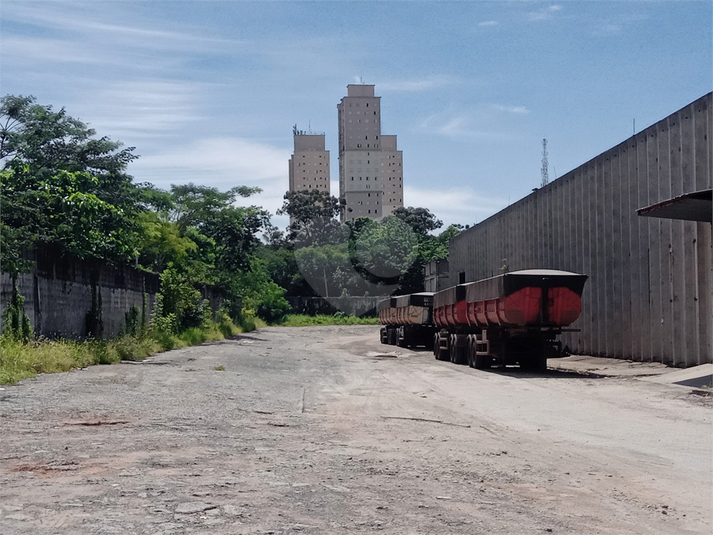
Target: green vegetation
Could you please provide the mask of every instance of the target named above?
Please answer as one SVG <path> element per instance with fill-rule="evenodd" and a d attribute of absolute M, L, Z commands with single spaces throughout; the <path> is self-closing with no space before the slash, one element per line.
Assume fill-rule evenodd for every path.
<path fill-rule="evenodd" d="M 430 261 L 447 257 L 449 239 L 459 233 L 463 227 L 452 225 L 437 236 L 430 234 L 443 225 L 428 209 L 408 207 L 398 209 L 380 221 L 365 217 L 339 224 L 338 218 L 344 207 L 337 199 L 322 191 L 309 190 L 286 193 L 280 213 L 290 215 L 292 221 L 285 236 L 274 228 L 266 234 L 267 242 L 256 254 L 266 261 L 265 266 L 270 277 L 284 288 L 287 296 L 322 296 L 326 297 L 401 294 L 423 291 L 424 265 Z"/>
<path fill-rule="evenodd" d="M 318 326 L 339 325 L 379 325 L 379 318 L 366 318 L 340 314 L 330 315 L 320 315 L 312 316 L 297 314 L 287 315 L 284 321 L 278 326 L 293 327 Z"/>
<path fill-rule="evenodd" d="M 161 275 L 163 300 L 158 317 L 175 326 L 174 333 L 200 325 L 206 310 L 195 288 L 212 284 L 224 297 L 231 320 L 240 324 L 243 313 L 240 303 L 249 302 L 251 311 L 269 321 L 281 316 L 288 307 L 283 297 L 285 291 L 264 274 L 259 284 L 245 285 L 244 281 L 254 279 L 258 250 L 263 246 L 259 236 L 270 231 L 269 213 L 258 206 L 239 207 L 234 204 L 239 197 L 249 197 L 260 192 L 258 188 L 239 186 L 223 192 L 211 187 L 192 184 L 172 185 L 169 191 L 162 191 L 146 183 L 136 183 L 127 172 L 127 165 L 137 158 L 132 147 L 127 148 L 106 136 L 97 137 L 95 131 L 82 122 L 69 116 L 65 110 L 37 104 L 33 97 L 7 95 L 0 100 L 0 260 L 3 272 L 10 276 L 16 289 L 18 276 L 32 269 L 32 251 L 39 246 L 62 256 L 103 259 L 117 263 L 131 263 Z M 97 337 L 102 336 L 101 303 L 96 301 L 87 319 L 88 332 Z M 23 328 L 20 296 L 13 299 L 12 324 L 19 333 Z"/>
<path fill-rule="evenodd" d="M 65 340 L 36 340 L 25 342 L 7 333 L 0 337 L 0 350 L 2 357 L 0 364 L 0 384 L 11 384 L 39 373 L 58 373 L 97 364 L 111 364 L 126 360 L 140 360 L 156 353 L 170 349 L 195 345 L 208 341 L 217 341 L 254 328 L 253 324 L 241 327 L 235 326 L 227 315 L 221 314 L 218 322 L 210 320 L 199 327 L 193 327 L 176 334 L 159 328 L 160 322 L 154 325 L 143 334 L 135 335 L 128 334 L 112 340 L 96 340 L 90 339 L 80 342 Z"/>
<path fill-rule="evenodd" d="M 453 225 L 437 236 L 430 234 L 443 224 L 425 208 L 400 208 L 380 221 L 364 218 L 340 224 L 344 203 L 322 191 L 288 192 L 278 213 L 291 216 L 286 235 L 270 223 L 270 214 L 259 206 L 237 206 L 237 200 L 259 194 L 261 189 L 241 186 L 225 191 L 197 184 L 172 185 L 167 192 L 135 181 L 126 169 L 137 157 L 133 148 L 104 136 L 100 137 L 86 124 L 51 106 L 37 104 L 33 96 L 7 96 L 0 98 L 0 268 L 12 281 L 12 298 L 3 304 L 1 382 L 14 382 L 25 377 L 95 364 L 142 358 L 155 352 L 218 339 L 271 324 L 298 325 L 337 325 L 376 324 L 377 320 L 342 316 L 285 316 L 290 308 L 285 296 L 342 297 L 408 293 L 423 290 L 423 264 L 447 256 L 448 240 L 461 230 Z M 128 310 L 120 338 L 102 341 L 104 330 L 102 296 L 96 281 L 92 282 L 92 303 L 85 315 L 86 333 L 93 339 L 83 342 L 36 340 L 18 288 L 18 276 L 31 271 L 36 248 L 54 255 L 80 259 L 98 259 L 117 264 L 130 264 L 160 275 L 161 287 L 151 319 L 145 305 Z M 221 310 L 216 316 L 200 291 L 208 285 L 224 298 Z"/>

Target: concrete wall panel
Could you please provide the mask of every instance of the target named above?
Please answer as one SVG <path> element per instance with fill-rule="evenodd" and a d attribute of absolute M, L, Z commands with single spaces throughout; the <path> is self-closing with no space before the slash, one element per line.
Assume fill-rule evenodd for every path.
<path fill-rule="evenodd" d="M 451 285 L 458 283 L 459 272 L 464 272 L 468 282 L 499 274 L 504 260 L 509 270 L 536 268 L 561 269 L 584 273 L 590 276 L 583 295 L 583 313 L 575 325 L 582 332 L 565 334 L 564 340 L 575 352 L 688 366 L 712 361 L 711 344 L 713 325 L 711 278 L 711 224 L 638 217 L 636 210 L 681 194 L 710 188 L 713 153 L 711 146 L 711 106 L 713 94 L 709 94 L 689 105 L 454 238 L 450 246 Z"/>

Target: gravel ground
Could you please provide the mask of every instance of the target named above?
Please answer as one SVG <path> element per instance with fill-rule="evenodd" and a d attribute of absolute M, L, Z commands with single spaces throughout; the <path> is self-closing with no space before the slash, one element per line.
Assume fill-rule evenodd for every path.
<path fill-rule="evenodd" d="M 713 528 L 711 500 L 711 399 L 689 390 L 623 376 L 602 377 L 556 370 L 541 374 L 523 373 L 517 369 L 481 371 L 434 360 L 431 353 L 379 345 L 377 326 L 269 328 L 218 343 L 171 351 L 137 363 L 93 367 L 65 374 L 45 375 L 0 390 L 0 533 L 298 534 L 379 532 L 397 534 L 709 534 Z"/>

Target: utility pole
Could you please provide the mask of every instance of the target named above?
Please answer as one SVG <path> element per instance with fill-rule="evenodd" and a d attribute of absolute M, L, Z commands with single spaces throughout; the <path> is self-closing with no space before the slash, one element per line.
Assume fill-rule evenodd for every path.
<path fill-rule="evenodd" d="M 549 181 L 548 174 L 548 161 L 547 144 L 547 140 L 543 138 L 542 142 L 543 148 L 542 157 L 541 180 L 541 188 L 547 185 Z"/>

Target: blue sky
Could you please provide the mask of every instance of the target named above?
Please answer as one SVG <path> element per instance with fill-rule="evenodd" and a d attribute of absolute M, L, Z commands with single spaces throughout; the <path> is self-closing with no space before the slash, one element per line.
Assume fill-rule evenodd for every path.
<path fill-rule="evenodd" d="M 248 200 L 275 212 L 288 185 L 288 160 L 292 151 L 292 125 L 326 133 L 332 166 L 332 194 L 338 195 L 337 105 L 351 83 L 370 83 L 382 99 L 382 133 L 397 135 L 404 162 L 405 205 L 427 207 L 446 223 L 474 224 L 530 193 L 540 182 L 542 138 L 548 139 L 550 181 L 631 136 L 634 120 L 638 132 L 713 89 L 713 3 L 709 1 L 355 1 L 61 1 L 3 0 L 0 6 L 0 92 L 35 96 L 39 103 L 62 107 L 103 134 L 134 147 L 141 158 L 128 169 L 138 182 L 150 182 L 162 188 L 191 181 L 225 189 L 237 185 L 260 186 L 265 192 Z M 272 221 L 284 227 L 284 217 Z"/>

